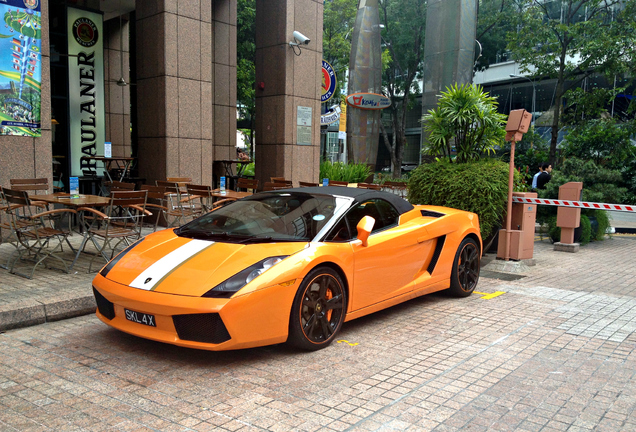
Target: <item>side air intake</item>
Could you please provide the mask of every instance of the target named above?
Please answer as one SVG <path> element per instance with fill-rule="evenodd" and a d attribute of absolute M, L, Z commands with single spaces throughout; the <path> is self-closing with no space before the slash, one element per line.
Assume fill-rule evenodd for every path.
<path fill-rule="evenodd" d="M 443 247 L 445 243 L 446 235 L 443 235 L 439 237 L 438 236 L 433 256 L 431 261 L 427 269 L 428 273 L 432 275 L 435 268 L 437 264 L 442 251 Z"/>
<path fill-rule="evenodd" d="M 431 217 L 438 218 L 444 216 L 445 216 L 445 214 L 438 212 L 427 210 L 421 210 L 421 215 L 425 217 Z"/>
<path fill-rule="evenodd" d="M 115 317 L 114 304 L 108 300 L 98 291 L 93 287 L 93 291 L 99 313 L 109 320 L 111 320 Z"/>

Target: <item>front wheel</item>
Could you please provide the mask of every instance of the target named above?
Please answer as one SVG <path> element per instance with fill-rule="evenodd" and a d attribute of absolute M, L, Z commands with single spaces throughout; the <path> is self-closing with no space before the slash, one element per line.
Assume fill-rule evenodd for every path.
<path fill-rule="evenodd" d="M 288 343 L 298 348 L 309 350 L 316 350 L 326 347 L 334 340 L 344 321 L 347 300 L 343 282 L 339 274 L 331 268 L 325 267 L 319 267 L 309 272 L 298 290 L 293 303 L 290 317 Z"/>
<path fill-rule="evenodd" d="M 451 284 L 448 291 L 452 295 L 458 297 L 465 297 L 470 295 L 474 290 L 478 282 L 480 270 L 480 252 L 478 244 L 474 239 L 467 237 L 461 242 L 454 259 L 451 275 Z"/>

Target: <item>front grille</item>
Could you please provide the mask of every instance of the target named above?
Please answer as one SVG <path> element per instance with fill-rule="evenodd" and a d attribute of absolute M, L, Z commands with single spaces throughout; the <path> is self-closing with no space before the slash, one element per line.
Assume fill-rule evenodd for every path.
<path fill-rule="evenodd" d="M 173 316 L 173 320 L 178 336 L 182 340 L 186 340 L 207 343 L 219 344 L 230 339 L 230 336 L 219 314 L 214 313 L 194 314 L 177 315 Z"/>
<path fill-rule="evenodd" d="M 93 291 L 99 312 L 107 319 L 111 320 L 115 317 L 114 304 L 108 300 L 102 295 L 93 287 Z"/>

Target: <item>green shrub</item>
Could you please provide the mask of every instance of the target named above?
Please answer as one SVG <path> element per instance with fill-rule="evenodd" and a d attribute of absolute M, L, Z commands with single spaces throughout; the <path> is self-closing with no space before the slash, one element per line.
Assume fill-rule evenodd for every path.
<path fill-rule="evenodd" d="M 553 170 L 551 180 L 546 185 L 546 189 L 538 191 L 539 198 L 558 199 L 559 186 L 569 182 L 583 182 L 582 201 L 612 203 L 625 203 L 627 195 L 625 187 L 620 187 L 621 181 L 621 173 L 617 170 L 611 170 L 597 166 L 593 161 L 585 161 L 575 158 L 568 158 L 561 166 L 559 170 Z M 606 230 L 610 225 L 608 213 L 598 210 L 583 209 L 581 214 L 590 217 L 596 217 L 599 224 L 599 228 L 597 234 L 593 236 L 591 240 L 603 240 Z M 557 206 L 539 205 L 537 213 L 537 222 L 544 223 L 557 213 Z"/>
<path fill-rule="evenodd" d="M 610 216 L 608 212 L 603 210 L 592 210 L 588 212 L 590 217 L 595 217 L 598 225 L 596 232 L 592 232 L 592 240 L 600 241 L 604 240 L 605 235 L 607 231 L 610 226 Z"/>
<path fill-rule="evenodd" d="M 591 224 L 589 218 L 585 215 L 581 215 L 580 222 L 581 229 L 582 229 L 580 241 L 580 244 L 584 245 L 590 242 L 591 240 Z"/>
<path fill-rule="evenodd" d="M 479 217 L 482 238 L 486 240 L 496 227 L 502 226 L 503 218 L 507 202 L 509 165 L 497 160 L 484 160 L 478 162 L 459 164 L 455 164 L 444 161 L 423 165 L 414 170 L 408 185 L 408 200 L 413 204 L 421 204 L 446 206 L 476 213 Z M 520 178 L 519 174 L 515 169 L 515 181 L 518 182 Z"/>
<path fill-rule="evenodd" d="M 581 234 L 579 239 L 574 238 L 579 244 L 584 245 L 588 243 L 592 240 L 592 230 L 591 223 L 588 217 L 584 215 L 581 215 L 580 220 Z M 561 228 L 557 226 L 557 220 L 556 216 L 548 218 L 548 230 L 550 237 L 552 241 L 556 242 L 560 241 L 561 235 Z"/>
<path fill-rule="evenodd" d="M 364 163 L 352 164 L 354 163 L 346 164 L 339 162 L 333 163 L 329 161 L 325 161 L 320 164 L 320 180 L 325 178 L 336 181 L 346 181 L 352 183 L 356 183 L 363 182 L 372 172 L 369 166 Z"/>

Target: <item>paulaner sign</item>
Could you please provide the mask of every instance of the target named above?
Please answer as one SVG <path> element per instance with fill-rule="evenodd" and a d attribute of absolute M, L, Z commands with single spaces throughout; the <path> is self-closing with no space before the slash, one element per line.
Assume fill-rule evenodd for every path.
<path fill-rule="evenodd" d="M 72 8 L 67 8 L 68 38 L 70 133 L 71 172 L 73 176 L 82 176 L 82 170 L 97 169 L 96 161 L 81 159 L 86 156 L 103 155 L 104 150 L 105 132 L 104 83 L 103 44 L 103 28 L 102 15 L 95 13 Z"/>

